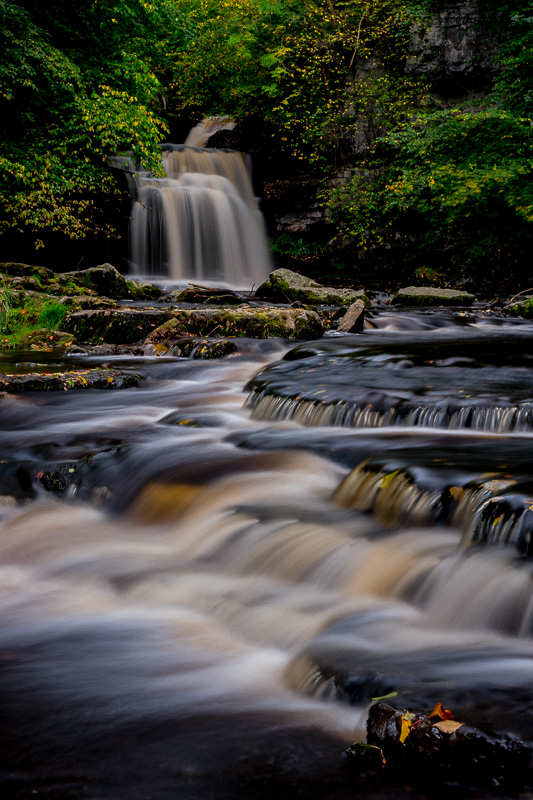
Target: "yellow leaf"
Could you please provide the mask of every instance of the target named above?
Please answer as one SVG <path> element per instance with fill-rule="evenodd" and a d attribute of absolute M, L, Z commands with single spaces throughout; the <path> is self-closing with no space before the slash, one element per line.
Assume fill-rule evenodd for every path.
<path fill-rule="evenodd" d="M 454 499 L 459 500 L 463 494 L 464 492 L 464 488 L 454 486 L 449 489 L 451 495 Z"/>
<path fill-rule="evenodd" d="M 405 742 L 409 735 L 412 724 L 412 722 L 410 719 L 406 719 L 405 716 L 402 716 L 401 729 L 399 740 L 402 744 Z"/>

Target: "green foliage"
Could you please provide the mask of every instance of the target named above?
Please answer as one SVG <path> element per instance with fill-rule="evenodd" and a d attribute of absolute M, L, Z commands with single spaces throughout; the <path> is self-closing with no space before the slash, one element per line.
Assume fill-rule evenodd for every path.
<path fill-rule="evenodd" d="M 16 347 L 19 343 L 30 335 L 38 331 L 44 335 L 52 334 L 60 329 L 69 309 L 66 304 L 60 303 L 52 298 L 38 294 L 15 290 L 4 280 L 0 278 L 0 345 L 10 348 Z M 39 276 L 33 276 L 37 282 Z"/>
<path fill-rule="evenodd" d="M 254 113 L 274 124 L 293 153 L 300 159 L 314 162 L 333 158 L 339 138 L 349 136 L 357 127 L 359 118 L 373 108 L 373 123 L 379 130 L 386 119 L 402 119 L 408 105 L 421 93 L 419 82 L 404 75 L 403 64 L 407 51 L 411 16 L 401 0 L 309 0 L 303 4 L 294 0 L 196 0 L 175 0 L 176 5 L 190 23 L 181 49 L 175 56 L 177 83 L 173 86 L 178 110 L 206 115 L 224 113 L 240 118 Z M 356 71 L 356 65 L 369 61 L 373 64 L 372 76 L 366 70 Z"/>
<path fill-rule="evenodd" d="M 106 166 L 106 157 L 119 150 L 133 150 L 135 157 L 151 168 L 160 169 L 158 144 L 166 125 L 159 114 L 163 89 L 160 77 L 168 66 L 164 52 L 166 23 L 172 11 L 168 2 L 150 3 L 137 0 L 83 0 L 75 4 L 54 0 L 45 4 L 30 0 L 0 0 L 0 44 L 3 56 L 0 72 L 0 232 L 13 228 L 23 233 L 34 233 L 36 247 L 40 247 L 39 230 L 55 230 L 73 237 L 114 234 L 105 213 L 122 187 Z"/>
<path fill-rule="evenodd" d="M 298 258 L 303 260 L 309 258 L 316 258 L 324 253 L 324 246 L 316 242 L 307 240 L 300 237 L 297 238 L 288 234 L 280 234 L 271 241 L 271 252 L 275 255 L 285 255 Z"/>

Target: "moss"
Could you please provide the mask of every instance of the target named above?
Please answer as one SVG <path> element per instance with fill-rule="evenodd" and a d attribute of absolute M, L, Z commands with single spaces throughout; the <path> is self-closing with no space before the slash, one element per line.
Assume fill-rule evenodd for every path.
<path fill-rule="evenodd" d="M 363 290 L 357 290 L 324 286 L 312 279 L 287 269 L 278 269 L 271 273 L 268 279 L 257 289 L 256 296 L 260 297 L 271 298 L 279 302 L 288 303 L 298 301 L 308 305 L 327 305 L 340 306 L 349 305 L 358 299 L 362 299 L 366 306 L 370 303 Z"/>
<path fill-rule="evenodd" d="M 530 319 L 533 318 L 533 296 L 527 296 L 526 298 L 503 309 L 503 313 L 508 316 L 519 316 Z"/>
<path fill-rule="evenodd" d="M 475 296 L 469 293 L 451 289 L 444 289 L 433 287 L 417 287 L 411 286 L 399 289 L 393 297 L 393 303 L 398 305 L 409 306 L 470 305 L 475 301 Z"/>

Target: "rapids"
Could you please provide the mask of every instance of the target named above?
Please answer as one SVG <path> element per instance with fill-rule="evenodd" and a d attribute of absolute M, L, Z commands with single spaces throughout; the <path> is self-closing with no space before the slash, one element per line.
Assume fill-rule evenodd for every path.
<path fill-rule="evenodd" d="M 341 427 L 332 415 L 298 416 L 296 404 L 319 392 L 323 409 L 341 402 L 390 407 L 526 408 L 533 394 L 533 325 L 474 312 L 469 317 L 451 312 L 376 312 L 372 328 L 359 335 L 335 335 L 294 347 L 278 341 L 239 341 L 237 354 L 212 362 L 172 358 L 106 357 L 106 361 L 140 372 L 144 379 L 139 389 L 31 394 L 0 397 L 0 692 L 4 712 L 1 783 L 4 797 L 117 798 L 330 798 L 426 796 L 425 790 L 363 778 L 357 790 L 344 773 L 341 754 L 347 743 L 362 737 L 370 699 L 396 690 L 402 703 L 433 707 L 438 700 L 478 725 L 533 741 L 533 587 L 530 548 L 533 429 L 529 424 L 474 425 L 467 414 L 437 428 L 413 414 L 391 416 L 384 426 L 372 415 Z M 62 496 L 45 491 L 40 477 L 60 464 L 66 471 L 69 486 Z M 256 394 L 293 403 L 289 412 L 258 413 Z M 97 363 L 96 357 L 76 356 L 67 363 Z M 62 359 L 40 357 L 42 370 Z M 35 355 L 17 354 L 18 368 Z M 474 796 L 454 786 L 451 797 Z M 0 368 L 12 368 L 5 353 Z"/>

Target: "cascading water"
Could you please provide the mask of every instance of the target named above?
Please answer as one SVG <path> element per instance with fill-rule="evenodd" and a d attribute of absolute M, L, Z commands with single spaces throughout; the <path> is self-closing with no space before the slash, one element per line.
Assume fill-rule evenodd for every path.
<path fill-rule="evenodd" d="M 412 776 L 391 787 L 374 777 L 346 778 L 340 753 L 348 742 L 362 737 L 370 698 L 398 691 L 398 705 L 430 710 L 439 700 L 462 721 L 533 742 L 533 583 L 531 428 L 431 427 L 399 415 L 386 427 L 330 425 L 332 419 L 256 418 L 245 404 L 244 385 L 286 393 L 296 404 L 304 396 L 351 402 L 355 392 L 367 392 L 367 403 L 385 403 L 385 381 L 395 400 L 436 406 L 442 391 L 445 403 L 527 405 L 533 375 L 528 362 L 533 325 L 473 315 L 467 327 L 451 312 L 376 314 L 376 323 L 388 319 L 390 330 L 370 329 L 359 335 L 334 335 L 289 350 L 280 342 L 239 340 L 233 357 L 212 362 L 172 358 L 105 357 L 144 376 L 140 388 L 118 392 L 60 392 L 0 398 L 0 690 L 4 719 L 0 732 L 0 777 L 8 800 L 38 795 L 76 800 L 207 800 L 265 799 L 353 800 L 357 796 L 387 800 L 434 796 L 412 788 Z M 41 475 L 62 469 L 69 487 L 63 498 L 43 491 Z M 449 798 L 490 797 L 453 786 Z M 494 378 L 490 387 L 483 370 L 488 365 Z M 84 365 L 97 357 L 78 357 Z"/>
<path fill-rule="evenodd" d="M 209 136 L 224 125 L 198 125 L 192 131 L 184 145 L 163 145 L 162 155 L 166 178 L 155 178 L 150 174 L 140 172 L 135 175 L 132 187 L 134 198 L 130 231 L 132 272 L 138 275 L 148 275 L 180 282 L 194 281 L 210 285 L 221 284 L 244 289 L 256 286 L 266 278 L 271 268 L 263 219 L 253 192 L 249 157 L 237 151 L 209 149 L 203 147 Z"/>

